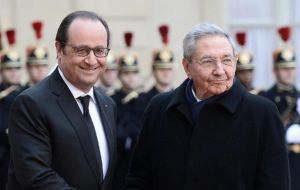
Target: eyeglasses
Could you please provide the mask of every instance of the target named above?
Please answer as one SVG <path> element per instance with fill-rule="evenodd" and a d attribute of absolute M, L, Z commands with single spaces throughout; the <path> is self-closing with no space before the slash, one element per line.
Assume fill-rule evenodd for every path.
<path fill-rule="evenodd" d="M 72 47 L 77 56 L 84 57 L 88 56 L 90 53 L 90 51 L 93 51 L 94 55 L 99 58 L 102 57 L 106 57 L 108 54 L 110 50 L 109 48 L 98 47 L 92 48 L 91 48 L 87 46 L 75 46 L 64 42 L 60 42 L 63 44 L 67 46 Z"/>
<path fill-rule="evenodd" d="M 190 60 L 193 61 L 198 64 L 205 67 L 209 67 L 216 66 L 219 61 L 222 65 L 232 66 L 234 63 L 234 57 L 232 56 L 226 56 L 223 58 L 219 59 L 215 57 L 211 57 L 209 55 L 208 57 L 204 57 L 199 60 L 194 59 Z"/>

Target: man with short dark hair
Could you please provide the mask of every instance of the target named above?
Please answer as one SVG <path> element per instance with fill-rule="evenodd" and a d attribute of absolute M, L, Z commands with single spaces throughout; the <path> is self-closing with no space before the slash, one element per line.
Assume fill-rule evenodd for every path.
<path fill-rule="evenodd" d="M 64 18 L 58 29 L 55 43 L 58 62 L 58 67 L 51 75 L 16 98 L 11 110 L 9 139 L 11 143 L 11 161 L 9 171 L 8 190 L 28 189 L 45 190 L 68 190 L 72 189 L 89 190 L 106 190 L 110 189 L 113 168 L 115 164 L 116 152 L 115 122 L 116 108 L 112 100 L 97 89 L 93 87 L 99 77 L 105 70 L 105 60 L 109 50 L 109 30 L 106 22 L 93 12 L 83 11 L 78 11 L 70 14 Z"/>
<path fill-rule="evenodd" d="M 143 127 L 136 146 L 127 180 L 125 190 L 193 190 L 197 189 L 212 190 L 239 190 L 243 189 L 260 190 L 289 190 L 289 180 L 287 154 L 284 138 L 284 129 L 277 110 L 274 104 L 266 99 L 249 93 L 234 77 L 236 66 L 237 56 L 234 43 L 231 37 L 215 24 L 201 24 L 195 26 L 186 36 L 183 42 L 184 57 L 182 63 L 188 78 L 177 88 L 171 92 L 156 96 L 149 104 L 143 119 Z"/>

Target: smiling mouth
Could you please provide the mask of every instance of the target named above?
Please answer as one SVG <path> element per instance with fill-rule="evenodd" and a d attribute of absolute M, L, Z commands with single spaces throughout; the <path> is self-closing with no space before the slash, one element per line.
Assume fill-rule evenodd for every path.
<path fill-rule="evenodd" d="M 100 67 L 90 68 L 81 67 L 79 68 L 85 71 L 94 71 L 98 69 Z"/>

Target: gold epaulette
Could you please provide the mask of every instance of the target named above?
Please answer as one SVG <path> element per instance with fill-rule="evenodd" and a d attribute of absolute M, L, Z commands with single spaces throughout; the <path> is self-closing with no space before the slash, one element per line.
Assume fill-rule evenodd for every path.
<path fill-rule="evenodd" d="M 299 154 L 300 152 L 300 144 L 290 144 L 292 145 L 288 145 L 288 147 L 289 151 L 294 152 L 292 153 Z"/>
<path fill-rule="evenodd" d="M 0 100 L 4 98 L 17 89 L 18 89 L 18 85 L 11 85 L 11 86 L 0 92 Z"/>
<path fill-rule="evenodd" d="M 250 89 L 249 93 L 256 95 L 262 91 L 264 89 L 260 88 L 255 88 L 251 90 Z"/>
<path fill-rule="evenodd" d="M 139 97 L 139 96 L 143 91 L 143 89 L 139 88 L 138 89 L 133 91 L 129 93 L 122 99 L 122 103 L 125 104 L 126 104 L 131 101 L 131 100 Z"/>

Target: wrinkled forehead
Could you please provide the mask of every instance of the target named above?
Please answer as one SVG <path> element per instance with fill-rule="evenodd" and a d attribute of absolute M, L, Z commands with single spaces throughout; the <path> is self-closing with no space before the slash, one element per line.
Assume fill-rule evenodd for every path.
<path fill-rule="evenodd" d="M 193 53 L 193 57 L 194 56 L 200 57 L 198 56 L 205 57 L 216 57 L 220 58 L 225 57 L 231 57 L 235 56 L 233 47 L 232 46 L 227 37 L 220 35 L 208 35 L 210 36 L 205 36 L 198 39 L 197 38 L 195 49 Z"/>

